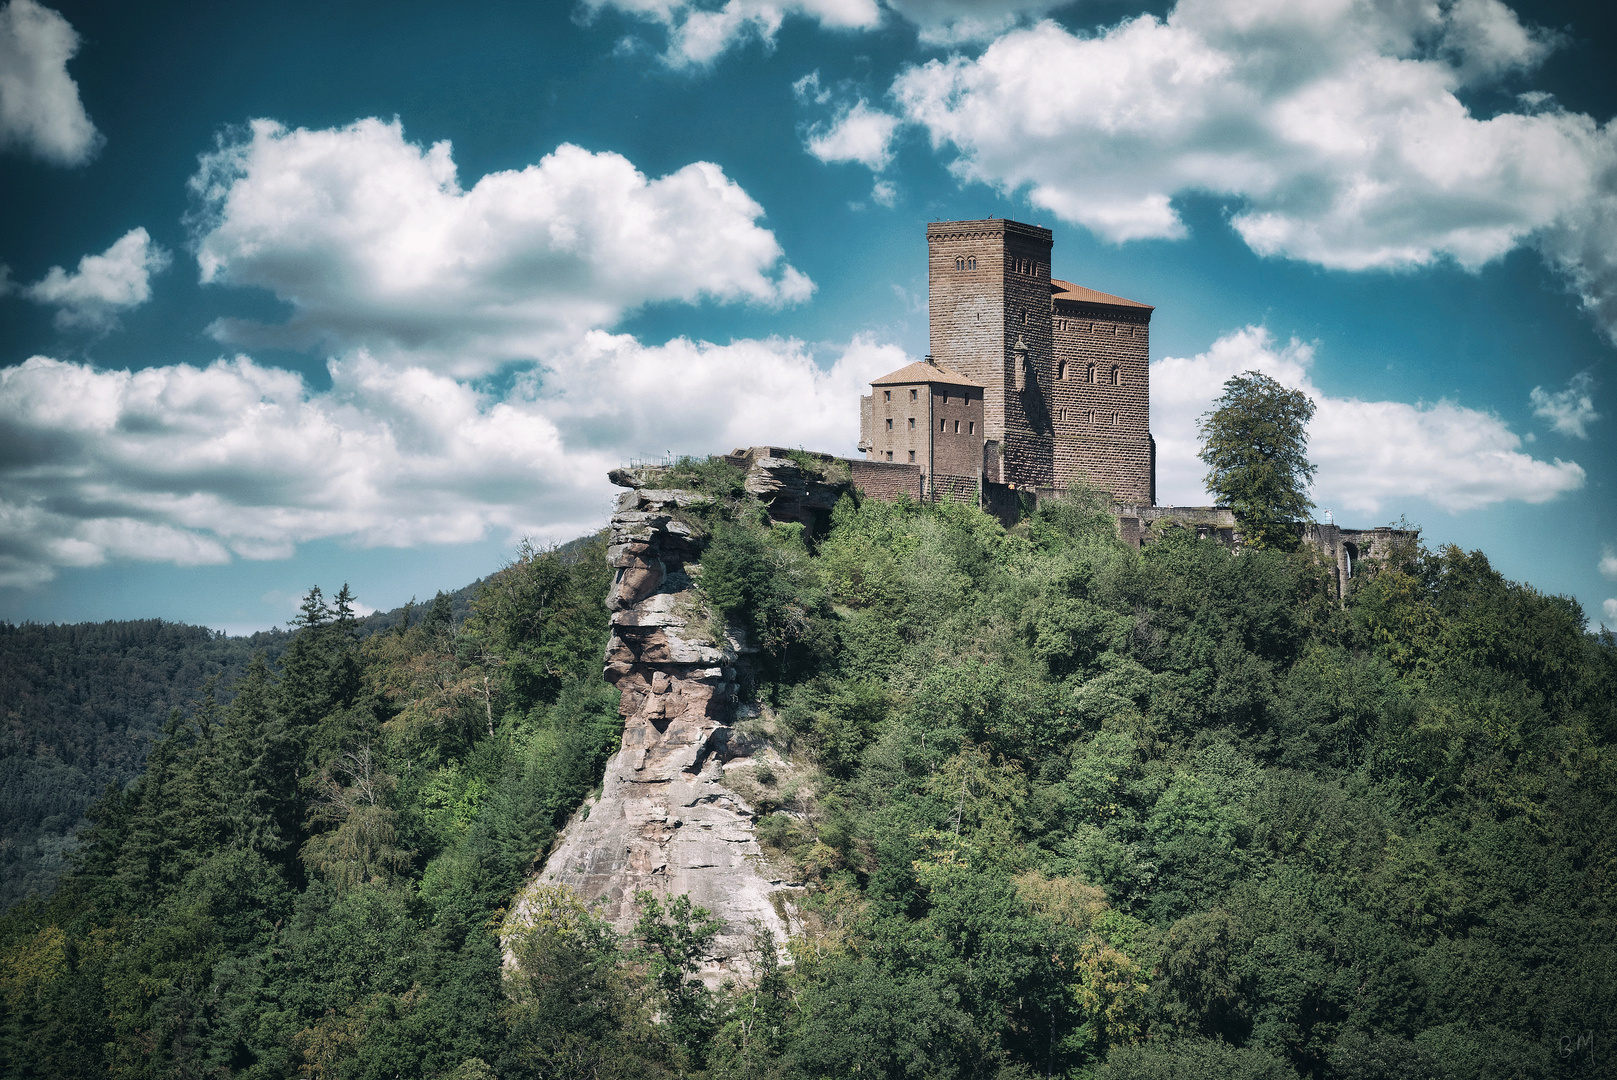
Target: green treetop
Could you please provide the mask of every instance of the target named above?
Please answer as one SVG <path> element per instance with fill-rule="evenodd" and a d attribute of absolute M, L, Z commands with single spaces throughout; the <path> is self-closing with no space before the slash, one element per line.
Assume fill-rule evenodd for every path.
<path fill-rule="evenodd" d="M 1210 468 L 1204 480 L 1207 490 L 1234 512 L 1244 540 L 1249 546 L 1285 549 L 1295 547 L 1298 537 L 1293 525 L 1315 506 L 1305 492 L 1316 470 L 1308 460 L 1306 426 L 1316 410 L 1313 401 L 1301 391 L 1287 389 L 1261 372 L 1247 371 L 1226 381 L 1216 409 L 1202 416 L 1197 426 L 1203 443 L 1200 458 Z"/>

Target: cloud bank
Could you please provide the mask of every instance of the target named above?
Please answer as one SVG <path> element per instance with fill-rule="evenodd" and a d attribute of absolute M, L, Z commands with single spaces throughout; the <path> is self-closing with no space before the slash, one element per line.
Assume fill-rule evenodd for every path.
<path fill-rule="evenodd" d="M 85 328 L 104 332 L 116 325 L 118 313 L 130 310 L 147 302 L 151 296 L 150 278 L 170 266 L 170 254 L 153 242 L 145 229 L 141 227 L 130 231 L 101 254 L 82 256 L 74 273 L 54 265 L 40 281 L 20 289 L 21 294 L 32 301 L 57 308 L 55 323 L 59 329 Z"/>
<path fill-rule="evenodd" d="M 194 223 L 201 278 L 206 283 L 262 287 L 292 306 L 291 320 L 277 327 L 226 318 L 210 328 L 217 340 L 235 346 L 323 347 L 338 353 L 364 348 L 380 359 L 470 376 L 511 361 L 542 359 L 576 343 L 587 330 L 610 327 L 628 312 L 654 302 L 745 301 L 773 305 L 796 303 L 812 294 L 813 282 L 787 263 L 773 233 L 757 224 L 764 210 L 716 165 L 699 161 L 661 178 L 649 179 L 623 157 L 564 144 L 534 166 L 485 176 L 467 191 L 461 188 L 447 141 L 426 149 L 406 141 L 400 123 L 366 119 L 336 130 L 291 130 L 265 119 L 205 157 L 191 183 L 200 207 Z"/>
<path fill-rule="evenodd" d="M 676 69 L 699 70 L 710 66 L 730 50 L 755 40 L 765 49 L 772 49 L 779 29 L 788 18 L 804 19 L 830 30 L 873 30 L 895 18 L 914 26 L 922 43 L 930 45 L 956 45 L 985 41 L 1033 17 L 1073 4 L 1074 0 L 886 0 L 879 6 L 875 0 L 583 0 L 581 7 L 588 18 L 608 8 L 662 28 L 668 38 L 662 60 Z"/>
<path fill-rule="evenodd" d="M 0 148 L 15 147 L 57 166 L 82 165 L 92 159 L 103 140 L 83 108 L 76 83 L 67 73 L 66 64 L 78 51 L 81 39 L 64 17 L 32 0 L 13 0 L 0 9 Z"/>
<path fill-rule="evenodd" d="M 1473 270 L 1523 244 L 1537 244 L 1617 342 L 1617 127 L 1561 109 L 1544 93 L 1522 94 L 1515 110 L 1479 118 L 1458 97 L 1532 69 L 1554 48 L 1555 36 L 1526 26 L 1499 0 L 1377 4 L 1338 2 L 1299 5 L 1288 0 L 1181 0 L 1164 19 L 1141 15 L 1094 35 L 1069 32 L 1051 21 L 1002 35 L 975 57 L 956 55 L 905 70 L 890 89 L 901 120 L 925 130 L 936 150 L 952 149 L 958 178 L 1026 194 L 1031 203 L 1114 242 L 1180 238 L 1187 232 L 1174 200 L 1201 193 L 1230 200 L 1231 224 L 1254 251 L 1346 270 L 1402 270 L 1448 260 Z"/>
<path fill-rule="evenodd" d="M 1575 461 L 1541 461 L 1521 451 L 1522 441 L 1498 416 L 1444 401 L 1429 405 L 1328 396 L 1310 381 L 1313 347 L 1295 340 L 1279 346 L 1265 327 L 1250 326 L 1224 336 L 1195 358 L 1163 358 L 1151 364 L 1151 426 L 1158 445 L 1158 500 L 1165 503 L 1200 504 L 1208 499 L 1201 482 L 1206 470 L 1197 457 L 1196 419 L 1213 406 L 1225 380 L 1247 370 L 1261 371 L 1288 387 L 1302 390 L 1316 402 L 1316 414 L 1309 428 L 1309 456 L 1318 468 L 1312 495 L 1319 507 L 1375 517 L 1398 510 L 1400 501 L 1418 497 L 1450 512 L 1473 510 L 1509 500 L 1540 503 L 1582 487 L 1586 472 Z"/>
<path fill-rule="evenodd" d="M 824 369 L 801 342 L 777 339 L 718 345 L 681 339 L 648 347 L 629 337 L 592 331 L 549 370 L 519 377 L 511 391 L 496 398 L 438 371 L 387 365 L 364 351 L 330 362 L 331 390 L 313 393 L 300 376 L 239 356 L 199 368 L 184 364 L 114 372 L 40 356 L 0 374 L 0 586 L 49 581 L 60 567 L 89 566 L 120 558 L 188 565 L 289 557 L 301 541 L 337 537 L 363 547 L 469 542 L 490 534 L 566 539 L 602 525 L 610 504 L 605 472 L 633 456 L 719 452 L 764 441 L 854 451 L 857 393 L 870 379 L 907 361 L 901 350 L 856 338 Z"/>
<path fill-rule="evenodd" d="M 871 29 L 880 23 L 881 12 L 874 0 L 725 0 L 719 3 L 705 3 L 694 0 L 583 0 L 581 7 L 589 16 L 609 8 L 663 27 L 668 35 L 664 61 L 675 68 L 700 68 L 711 64 L 726 52 L 750 40 L 758 40 L 766 49 L 773 47 L 775 36 L 787 17 L 807 18 L 829 29 Z"/>

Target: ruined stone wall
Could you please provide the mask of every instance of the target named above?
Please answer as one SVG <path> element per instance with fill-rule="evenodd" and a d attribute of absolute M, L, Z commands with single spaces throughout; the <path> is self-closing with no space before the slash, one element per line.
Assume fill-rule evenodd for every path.
<path fill-rule="evenodd" d="M 852 485 L 868 497 L 884 501 L 895 501 L 903 495 L 918 501 L 923 497 L 922 474 L 919 465 L 855 460 L 848 462 Z"/>

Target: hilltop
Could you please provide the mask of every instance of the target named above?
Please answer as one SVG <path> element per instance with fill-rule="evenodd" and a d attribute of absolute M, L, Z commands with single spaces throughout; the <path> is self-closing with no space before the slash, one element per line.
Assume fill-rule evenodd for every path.
<path fill-rule="evenodd" d="M 678 563 L 599 538 L 568 553 L 530 553 L 484 581 L 462 622 L 440 615 L 360 639 L 352 626 L 318 620 L 293 637 L 275 669 L 251 667 L 227 706 L 171 723 L 136 783 L 98 808 L 77 869 L 47 904 L 24 904 L 0 921 L 4 1069 L 14 1075 L 447 1076 L 653 1076 L 1548 1077 L 1606 1068 L 1617 908 L 1617 639 L 1589 632 L 1577 604 L 1501 578 L 1482 553 L 1407 545 L 1353 578 L 1344 599 L 1314 552 L 1239 551 L 1179 529 L 1138 550 L 1121 541 L 1109 505 L 1077 489 L 1008 527 L 964 503 L 864 502 L 800 459 L 802 491 L 830 490 L 829 510 L 778 514 L 773 490 L 719 459 L 680 462 L 629 494 L 645 525 L 682 538 Z M 688 722 L 703 748 L 724 745 L 725 818 L 783 884 L 781 934 L 760 934 L 726 981 L 696 977 L 736 928 L 693 909 L 682 892 L 617 883 L 629 906 L 609 920 L 556 880 L 548 859 L 611 801 L 602 784 L 628 721 L 646 731 Z M 673 712 L 656 653 L 607 643 L 660 612 L 717 657 L 684 673 Z M 719 827 L 720 817 L 670 808 L 666 829 Z M 693 753 L 692 787 L 721 779 Z M 525 887 L 524 919 L 506 921 Z"/>

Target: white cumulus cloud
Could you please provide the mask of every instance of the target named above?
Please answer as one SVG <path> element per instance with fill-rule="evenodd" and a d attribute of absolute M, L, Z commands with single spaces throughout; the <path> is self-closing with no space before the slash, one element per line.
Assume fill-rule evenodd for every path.
<path fill-rule="evenodd" d="M 1280 346 L 1266 328 L 1252 325 L 1221 337 L 1205 352 L 1191 358 L 1163 358 L 1150 365 L 1152 430 L 1158 442 L 1158 500 L 1165 503 L 1197 504 L 1206 500 L 1195 432 L 1197 418 L 1212 407 L 1226 380 L 1247 370 L 1259 370 L 1286 386 L 1304 391 L 1314 400 L 1317 410 L 1309 428 L 1309 456 L 1318 468 L 1312 496 L 1320 507 L 1372 516 L 1399 512 L 1401 500 L 1422 499 L 1454 513 L 1513 499 L 1538 504 L 1583 486 L 1585 470 L 1574 461 L 1541 461 L 1521 451 L 1522 440 L 1497 416 L 1442 400 L 1432 405 L 1328 396 L 1310 381 L 1313 347 L 1295 340 Z"/>
<path fill-rule="evenodd" d="M 1600 418 L 1593 405 L 1594 380 L 1588 372 L 1581 372 L 1572 377 L 1565 389 L 1550 393 L 1537 385 L 1531 390 L 1529 398 L 1535 416 L 1548 420 L 1556 432 L 1582 439 L 1588 438 L 1587 426 Z"/>
<path fill-rule="evenodd" d="M 829 123 L 817 124 L 809 129 L 806 147 L 810 154 L 825 163 L 856 162 L 876 172 L 882 172 L 891 161 L 893 137 L 899 122 L 897 118 L 870 107 L 863 98 L 842 109 Z"/>
<path fill-rule="evenodd" d="M 610 8 L 665 28 L 668 40 L 664 61 L 677 68 L 694 68 L 710 65 L 731 48 L 754 38 L 770 49 L 781 24 L 789 17 L 807 18 L 831 29 L 871 29 L 880 23 L 882 13 L 874 0 L 724 0 L 720 3 L 697 0 L 583 0 L 582 9 L 591 14 Z"/>
<path fill-rule="evenodd" d="M 1611 545 L 1603 545 L 1602 555 L 1598 565 L 1598 569 L 1601 575 L 1609 579 L 1617 580 L 1617 550 Z"/>
<path fill-rule="evenodd" d="M 49 580 L 61 568 L 124 559 L 193 564 L 288 557 L 304 541 L 336 537 L 363 547 L 468 542 L 491 534 L 566 539 L 602 525 L 610 504 L 605 471 L 638 455 L 717 452 L 763 442 L 855 452 L 858 392 L 871 379 L 908 361 L 899 349 L 855 338 L 827 368 L 799 341 L 775 339 L 717 345 L 680 339 L 652 347 L 625 336 L 592 331 L 543 369 L 523 374 L 502 397 L 484 393 L 443 373 L 382 363 L 363 350 L 330 362 L 331 390 L 314 393 L 299 375 L 238 356 L 202 368 L 180 365 L 114 372 L 40 356 L 0 372 L 0 584 L 18 586 Z"/>
<path fill-rule="evenodd" d="M 103 140 L 83 108 L 77 85 L 66 70 L 66 63 L 77 53 L 81 38 L 62 15 L 31 0 L 12 0 L 0 9 L 0 147 L 15 146 L 53 164 L 75 167 L 91 160 Z"/>
<path fill-rule="evenodd" d="M 38 303 L 56 307 L 55 324 L 62 329 L 79 327 L 102 331 L 114 326 L 118 312 L 130 310 L 147 302 L 151 295 L 150 277 L 167 268 L 171 259 L 169 253 L 153 242 L 144 227 L 137 227 L 124 235 L 103 253 L 81 257 L 75 272 L 70 273 L 59 266 L 53 266 L 41 280 L 20 290 L 24 296 Z"/>
<path fill-rule="evenodd" d="M 955 45 L 988 40 L 1012 28 L 1029 16 L 1037 16 L 1072 4 L 1075 0 L 886 0 L 887 7 L 917 27 L 922 43 L 937 45 Z"/>
<path fill-rule="evenodd" d="M 1603 601 L 1602 607 L 1604 619 L 1603 625 L 1611 627 L 1617 627 L 1617 598 L 1609 598 Z"/>
<path fill-rule="evenodd" d="M 1536 65 L 1555 45 L 1552 36 L 1526 27 L 1500 0 L 1375 4 L 1281 0 L 1182 0 L 1163 18 L 1140 15 L 1094 35 L 1070 32 L 1051 22 L 1003 34 L 976 57 L 954 56 L 905 70 L 891 88 L 905 120 L 926 128 L 935 147 L 953 147 L 958 177 L 1026 193 L 1031 202 L 1112 241 L 1183 236 L 1186 228 L 1173 204 L 1178 197 L 1202 192 L 1231 200 L 1233 226 L 1254 251 L 1348 270 L 1409 268 L 1448 259 L 1472 270 L 1524 243 L 1535 243 L 1566 274 L 1610 332 L 1617 333 L 1617 127 L 1560 109 L 1544 95 L 1526 95 L 1519 110 L 1476 117 L 1457 94 Z"/>
<path fill-rule="evenodd" d="M 772 232 L 757 223 L 764 210 L 716 165 L 699 161 L 660 178 L 649 179 L 622 156 L 564 144 L 533 166 L 487 175 L 462 190 L 447 141 L 425 149 L 406 140 L 399 123 L 365 119 L 342 128 L 310 131 L 259 119 L 242 137 L 205 156 L 191 185 L 200 202 L 196 246 L 202 281 L 266 288 L 293 308 L 289 322 L 279 327 L 222 319 L 211 330 L 223 342 L 238 345 L 324 346 L 338 353 L 364 347 L 380 358 L 462 374 L 485 372 L 507 361 L 541 358 L 649 303 L 706 299 L 779 305 L 801 301 L 814 291 L 809 279 L 787 263 Z"/>

